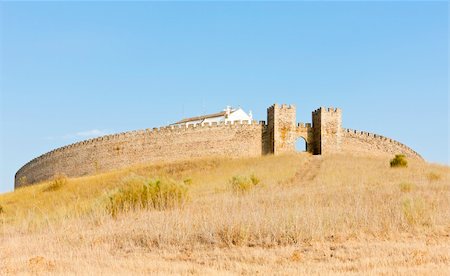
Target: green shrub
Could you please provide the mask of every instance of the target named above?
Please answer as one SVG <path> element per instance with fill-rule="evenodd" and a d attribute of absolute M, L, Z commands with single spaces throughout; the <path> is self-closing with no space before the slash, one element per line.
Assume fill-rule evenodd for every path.
<path fill-rule="evenodd" d="M 133 176 L 124 180 L 124 187 L 113 193 L 109 198 L 109 203 L 107 206 L 107 210 L 112 216 L 116 216 L 120 212 L 125 212 L 137 209 L 149 209 L 164 210 L 181 206 L 188 198 L 188 190 L 186 184 L 178 183 L 170 179 L 156 179 L 156 180 Z"/>
<path fill-rule="evenodd" d="M 183 184 L 178 183 L 172 180 L 154 180 L 147 183 L 148 189 L 149 201 L 153 207 L 158 210 L 162 210 L 175 207 L 180 205 L 186 201 L 188 188 Z"/>
<path fill-rule="evenodd" d="M 408 163 L 406 159 L 406 156 L 401 154 L 397 154 L 399 155 L 395 155 L 395 156 L 390 162 L 390 166 L 393 167 L 407 167 L 408 165 Z"/>
<path fill-rule="evenodd" d="M 54 191 L 58 190 L 65 185 L 66 185 L 67 181 L 67 176 L 63 174 L 56 174 L 53 178 L 52 182 L 43 190 L 46 192 Z"/>
<path fill-rule="evenodd" d="M 250 177 L 250 179 L 254 186 L 258 185 L 260 183 L 260 179 L 256 177 L 256 176 L 252 174 Z"/>
<path fill-rule="evenodd" d="M 183 183 L 189 186 L 192 185 L 192 181 L 193 182 L 191 178 L 186 178 L 188 179 L 184 179 L 183 182 Z"/>
<path fill-rule="evenodd" d="M 230 184 L 233 191 L 237 193 L 244 193 L 249 191 L 255 187 L 256 186 L 260 184 L 260 179 L 255 176 L 256 175 L 251 175 L 250 177 L 242 176 L 233 176 L 230 180 Z"/>
<path fill-rule="evenodd" d="M 3 209 L 2 205 L 0 205 L 0 214 L 4 213 L 4 207 Z"/>

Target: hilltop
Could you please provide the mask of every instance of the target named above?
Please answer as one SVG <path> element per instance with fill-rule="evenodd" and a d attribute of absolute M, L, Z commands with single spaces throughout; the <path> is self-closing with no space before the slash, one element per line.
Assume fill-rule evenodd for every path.
<path fill-rule="evenodd" d="M 186 274 L 236 273 L 240 274 L 391 273 L 449 273 L 450 263 L 450 168 L 410 159 L 408 168 L 390 168 L 388 157 L 356 157 L 340 154 L 325 156 L 314 156 L 307 153 L 285 155 L 235 159 L 217 158 L 136 166 L 97 175 L 66 179 L 62 176 L 50 181 L 18 189 L 14 192 L 0 195 L 0 274 L 34 273 L 117 274 L 181 273 Z M 126 188 L 159 187 L 158 183 L 171 183 L 169 188 L 177 191 L 175 199 L 168 204 L 145 206 L 135 204 L 111 213 L 111 203 L 134 198 L 123 195 Z"/>

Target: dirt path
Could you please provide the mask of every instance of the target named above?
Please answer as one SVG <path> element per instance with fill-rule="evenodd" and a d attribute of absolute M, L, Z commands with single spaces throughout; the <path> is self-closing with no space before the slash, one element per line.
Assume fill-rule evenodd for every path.
<path fill-rule="evenodd" d="M 311 182 L 312 181 L 316 178 L 320 171 L 320 169 L 322 165 L 323 160 L 321 156 L 309 156 L 305 158 L 306 160 L 303 164 L 299 166 L 294 176 L 282 182 L 281 183 L 285 185 L 299 184 Z"/>
<path fill-rule="evenodd" d="M 305 164 L 300 167 L 296 174 L 294 178 L 295 179 L 294 183 L 299 183 L 308 182 L 314 180 L 319 173 L 323 160 L 321 156 L 315 155 L 317 156 L 310 156 Z"/>

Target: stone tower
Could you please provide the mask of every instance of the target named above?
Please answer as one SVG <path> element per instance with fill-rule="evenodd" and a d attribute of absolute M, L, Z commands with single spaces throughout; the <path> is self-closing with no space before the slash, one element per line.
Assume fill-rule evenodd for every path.
<path fill-rule="evenodd" d="M 268 108 L 267 112 L 268 128 L 267 133 L 269 142 L 268 145 L 268 153 L 278 154 L 295 151 L 295 143 L 297 138 L 296 131 L 296 110 L 295 106 L 291 105 L 282 105 L 274 104 Z"/>
<path fill-rule="evenodd" d="M 341 150 L 342 138 L 342 113 L 341 109 L 337 108 L 326 108 L 322 107 L 312 112 L 313 132 L 313 154 L 324 154 L 338 152 Z"/>
<path fill-rule="evenodd" d="M 296 124 L 296 108 L 292 105 L 282 105 L 274 104 L 267 109 L 267 128 L 263 135 L 265 147 L 264 153 L 267 154 L 271 153 L 275 155 L 295 151 L 295 145 L 296 141 L 299 137 L 303 137 L 307 143 L 307 151 L 317 155 L 331 153 L 340 152 L 343 138 L 342 121 L 342 113 L 341 109 L 336 108 L 326 108 L 322 107 L 312 112 L 312 127 L 308 124 Z"/>
<path fill-rule="evenodd" d="M 312 113 L 312 123 L 296 123 L 296 106 L 275 104 L 267 109 L 267 125 L 263 120 L 259 123 L 253 122 L 236 121 L 232 124 L 224 122 L 199 123 L 192 125 L 174 125 L 108 135 L 74 143 L 51 151 L 33 159 L 18 170 L 15 176 L 15 187 L 33 184 L 51 179 L 56 173 L 63 173 L 70 177 L 77 177 L 124 168 L 131 165 L 170 162 L 178 160 L 191 160 L 196 158 L 223 157 L 227 158 L 254 157 L 270 154 L 276 155 L 295 151 L 295 144 L 297 139 L 304 139 L 306 143 L 306 150 L 310 153 L 317 155 L 339 152 L 360 155 L 391 157 L 396 154 L 403 154 L 409 158 L 423 160 L 419 154 L 405 145 L 397 141 L 377 134 L 342 128 L 342 109 L 328 108 L 320 108 Z"/>

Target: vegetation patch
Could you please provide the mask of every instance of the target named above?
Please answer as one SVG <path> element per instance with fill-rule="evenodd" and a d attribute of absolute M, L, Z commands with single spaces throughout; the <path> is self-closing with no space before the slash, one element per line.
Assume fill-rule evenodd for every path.
<path fill-rule="evenodd" d="M 253 175 L 247 176 L 234 176 L 230 179 L 230 183 L 232 190 L 236 193 L 245 193 L 251 190 L 261 182 L 259 178 L 252 174 Z"/>
<path fill-rule="evenodd" d="M 427 206 L 424 201 L 420 198 L 408 198 L 403 200 L 402 204 L 402 208 L 404 217 L 409 225 L 419 225 L 426 226 L 430 224 L 430 219 Z"/>
<path fill-rule="evenodd" d="M 179 183 L 171 179 L 149 179 L 138 176 L 132 176 L 124 179 L 124 187 L 113 193 L 109 198 L 109 203 L 107 206 L 107 211 L 114 217 L 121 212 L 125 212 L 137 209 L 147 209 L 164 210 L 181 206 L 188 200 L 188 187 L 183 183 Z"/>
<path fill-rule="evenodd" d="M 441 175 L 433 172 L 429 173 L 427 176 L 427 180 L 428 178 L 429 182 L 433 182 L 437 181 L 441 179 Z"/>
<path fill-rule="evenodd" d="M 4 213 L 4 207 L 3 209 L 2 205 L 0 205 L 0 214 Z"/>
<path fill-rule="evenodd" d="M 44 192 L 48 192 L 55 191 L 59 190 L 62 187 L 66 185 L 68 180 L 66 175 L 62 174 L 58 174 L 54 176 L 53 179 L 49 185 L 45 188 L 44 187 Z"/>
<path fill-rule="evenodd" d="M 217 234 L 221 242 L 225 244 L 225 245 L 229 247 L 236 246 L 241 246 L 245 245 L 249 242 L 251 235 L 251 230 L 249 226 L 246 227 L 245 225 L 238 224 L 236 225 L 227 225 L 225 226 L 221 229 L 219 229 Z"/>
<path fill-rule="evenodd" d="M 399 184 L 400 191 L 406 193 L 411 192 L 415 187 L 415 185 L 411 183 L 404 182 Z"/>
<path fill-rule="evenodd" d="M 401 154 L 397 154 L 399 155 L 395 155 L 395 156 L 390 162 L 390 166 L 393 168 L 402 168 L 402 167 L 406 168 L 408 165 L 408 163 L 406 159 L 406 156 Z"/>

